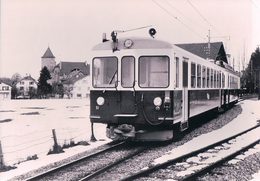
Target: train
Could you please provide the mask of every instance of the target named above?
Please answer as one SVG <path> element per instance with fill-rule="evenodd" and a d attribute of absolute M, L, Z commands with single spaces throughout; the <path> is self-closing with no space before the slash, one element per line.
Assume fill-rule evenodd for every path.
<path fill-rule="evenodd" d="M 175 136 L 177 132 L 182 132 L 189 128 L 189 124 L 193 117 L 200 115 L 213 110 L 224 110 L 231 105 L 236 103 L 239 97 L 240 81 L 239 74 L 232 69 L 227 63 L 221 60 L 212 60 L 203 58 L 169 42 L 155 39 L 153 35 L 156 31 L 150 28 L 149 32 L 152 37 L 118 37 L 118 32 L 114 31 L 111 34 L 111 40 L 104 38 L 100 43 L 93 47 L 90 70 L 91 83 L 90 90 L 90 119 L 91 123 L 99 123 L 106 124 L 106 136 L 113 140 L 154 141 L 165 141 L 172 140 Z"/>

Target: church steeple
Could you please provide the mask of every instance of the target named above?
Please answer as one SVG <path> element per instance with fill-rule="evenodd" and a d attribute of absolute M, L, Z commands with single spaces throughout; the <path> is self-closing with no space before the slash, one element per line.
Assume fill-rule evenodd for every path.
<path fill-rule="evenodd" d="M 42 61 L 41 62 L 42 66 L 41 64 L 41 68 L 45 67 L 43 66 L 47 67 L 50 72 L 52 72 L 54 68 L 56 65 L 55 57 L 50 49 L 49 45 L 48 47 L 44 54 L 41 58 Z"/>
<path fill-rule="evenodd" d="M 40 58 L 55 58 L 55 57 L 49 47 L 48 47 L 46 51 L 42 57 Z"/>

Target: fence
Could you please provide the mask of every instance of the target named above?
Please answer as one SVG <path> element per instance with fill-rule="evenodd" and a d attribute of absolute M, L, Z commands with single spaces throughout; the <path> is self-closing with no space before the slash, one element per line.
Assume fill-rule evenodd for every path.
<path fill-rule="evenodd" d="M 83 129 L 74 129 L 72 128 L 64 129 L 65 128 L 56 130 L 54 129 L 46 131 L 46 130 L 32 132 L 22 135 L 11 135 L 0 138 L 0 170 L 4 169 L 8 165 L 13 165 L 18 164 L 27 160 L 37 159 L 39 155 L 46 155 L 49 153 L 54 153 L 63 151 L 63 148 L 68 148 L 72 142 L 74 146 L 75 145 L 80 142 L 86 143 L 90 139 L 88 136 L 87 130 Z M 51 149 L 54 152 L 50 152 Z"/>

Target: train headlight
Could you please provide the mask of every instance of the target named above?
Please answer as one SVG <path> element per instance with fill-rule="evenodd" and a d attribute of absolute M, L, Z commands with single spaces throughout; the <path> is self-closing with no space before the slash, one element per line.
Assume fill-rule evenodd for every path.
<path fill-rule="evenodd" d="M 105 101 L 106 100 L 102 97 L 98 97 L 96 101 L 96 103 L 100 106 L 104 105 Z"/>
<path fill-rule="evenodd" d="M 154 98 L 153 102 L 155 106 L 159 107 L 159 105 L 160 107 L 162 103 L 162 99 L 159 97 L 155 97 L 157 98 Z"/>

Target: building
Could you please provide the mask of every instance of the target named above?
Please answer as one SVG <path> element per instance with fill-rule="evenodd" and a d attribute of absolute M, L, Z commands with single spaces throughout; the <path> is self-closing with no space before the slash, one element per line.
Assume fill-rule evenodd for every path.
<path fill-rule="evenodd" d="M 72 78 L 78 75 L 81 76 L 85 76 L 89 75 L 89 66 L 86 65 L 85 62 L 61 62 L 55 66 L 53 70 L 52 74 L 54 81 L 58 82 L 62 82 Z"/>
<path fill-rule="evenodd" d="M 41 70 L 44 66 L 47 67 L 49 71 L 52 71 L 56 65 L 55 57 L 49 47 L 48 47 L 44 54 L 41 58 Z"/>
<path fill-rule="evenodd" d="M 17 81 L 16 87 L 18 92 L 17 96 L 18 94 L 17 98 L 30 98 L 34 96 L 35 94 L 36 96 L 37 88 L 37 82 L 29 75 L 22 78 L 18 83 Z"/>
<path fill-rule="evenodd" d="M 64 97 L 67 98 L 88 98 L 89 96 L 90 91 L 89 82 L 89 78 L 91 77 L 84 75 L 79 74 L 77 75 L 72 77 L 63 82 L 64 92 Z"/>
<path fill-rule="evenodd" d="M 66 97 L 70 98 L 75 97 L 75 93 L 72 94 L 72 90 L 75 82 L 80 79 L 87 76 L 89 77 L 90 71 L 90 66 L 88 65 L 84 62 L 61 61 L 57 64 L 56 65 L 55 57 L 52 52 L 50 48 L 49 46 L 41 58 L 41 63 L 42 63 L 41 67 L 43 68 L 44 66 L 48 68 L 49 71 L 52 78 L 47 82 L 53 85 L 56 84 L 62 84 L 64 88 L 64 92 L 65 96 Z M 77 86 L 82 86 L 81 88 L 77 87 L 77 90 L 81 89 L 83 90 L 88 89 L 88 84 L 83 85 L 85 84 L 78 83 Z M 87 96 L 83 95 L 84 90 L 83 92 L 78 94 L 78 98 L 80 98 L 80 94 L 82 98 Z"/>
<path fill-rule="evenodd" d="M 181 44 L 177 44 L 175 45 L 198 56 L 205 59 L 217 60 L 221 60 L 226 63 L 228 64 L 228 61 L 227 56 L 225 51 L 224 46 L 222 42 L 213 42 L 209 43 L 193 43 Z"/>
<path fill-rule="evenodd" d="M 11 86 L 5 83 L 0 80 L 0 100 L 10 100 L 11 98 Z"/>
<path fill-rule="evenodd" d="M 85 76 L 83 77 L 82 77 L 75 81 L 72 87 L 72 91 L 71 92 L 72 98 L 89 98 L 90 91 L 90 87 L 86 85 L 89 85 L 90 78 L 89 76 Z"/>

